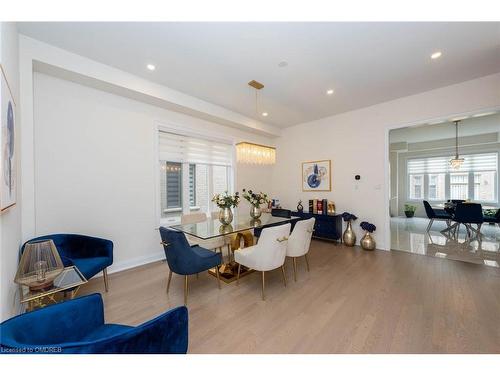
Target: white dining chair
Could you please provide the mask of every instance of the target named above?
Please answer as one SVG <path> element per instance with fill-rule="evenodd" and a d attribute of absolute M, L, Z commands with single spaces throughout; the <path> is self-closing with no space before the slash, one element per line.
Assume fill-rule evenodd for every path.
<path fill-rule="evenodd" d="M 188 241 L 190 246 L 194 246 L 198 245 L 204 248 L 213 250 L 217 251 L 218 249 L 222 254 L 222 248 L 227 245 L 226 240 L 222 237 L 216 237 L 211 239 L 203 240 L 191 235 L 185 235 Z M 203 212 L 196 212 L 198 213 L 183 214 L 181 217 L 181 225 L 189 224 L 193 224 L 203 222 L 207 220 L 207 215 Z"/>
<path fill-rule="evenodd" d="M 306 263 L 307 271 L 309 271 L 309 264 L 307 256 L 310 247 L 311 239 L 314 227 L 315 221 L 315 217 L 305 220 L 301 220 L 296 223 L 292 232 L 289 237 L 287 245 L 287 251 L 286 256 L 293 259 L 293 265 L 294 281 L 297 281 L 297 258 L 304 256 Z"/>
<path fill-rule="evenodd" d="M 239 278 L 242 265 L 251 269 L 261 272 L 262 278 L 262 299 L 265 300 L 265 272 L 281 268 L 284 285 L 286 286 L 286 277 L 284 267 L 284 263 L 286 255 L 287 243 L 290 232 L 291 224 L 287 224 L 264 228 L 261 233 L 259 241 L 256 245 L 241 249 L 236 250 L 234 254 L 235 260 L 238 264 L 237 283 L 239 283 Z"/>

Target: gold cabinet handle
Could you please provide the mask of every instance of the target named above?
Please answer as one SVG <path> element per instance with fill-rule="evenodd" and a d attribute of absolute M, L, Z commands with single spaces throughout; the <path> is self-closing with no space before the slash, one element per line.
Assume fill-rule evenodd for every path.
<path fill-rule="evenodd" d="M 313 233 L 315 231 L 311 230 L 307 230 L 308 233 Z"/>
<path fill-rule="evenodd" d="M 285 236 L 281 238 L 277 238 L 276 240 L 281 243 L 281 242 L 289 240 L 287 239 L 289 238 Z"/>
<path fill-rule="evenodd" d="M 166 247 L 171 245 L 171 243 L 163 242 L 164 241 L 160 242 L 160 244 Z"/>

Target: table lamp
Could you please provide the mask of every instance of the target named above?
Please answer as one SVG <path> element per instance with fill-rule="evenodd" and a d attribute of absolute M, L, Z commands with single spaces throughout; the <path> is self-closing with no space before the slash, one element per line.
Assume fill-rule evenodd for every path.
<path fill-rule="evenodd" d="M 19 284 L 28 286 L 31 291 L 38 291 L 48 288 L 52 286 L 55 278 L 64 271 L 64 266 L 53 240 L 36 240 L 28 242 L 25 246 L 14 281 Z"/>

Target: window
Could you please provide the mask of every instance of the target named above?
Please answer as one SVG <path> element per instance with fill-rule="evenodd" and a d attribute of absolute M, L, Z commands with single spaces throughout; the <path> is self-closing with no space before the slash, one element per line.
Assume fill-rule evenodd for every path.
<path fill-rule="evenodd" d="M 428 200 L 445 200 L 445 176 L 444 172 L 439 174 L 429 174 L 428 181 Z"/>
<path fill-rule="evenodd" d="M 450 173 L 450 199 L 457 199 L 464 200 L 468 199 L 468 180 L 469 178 L 468 173 Z"/>
<path fill-rule="evenodd" d="M 196 211 L 210 214 L 215 208 L 211 201 L 213 194 L 232 190 L 232 145 L 160 131 L 159 136 L 160 179 L 161 217 L 167 218 L 174 223 L 180 219 L 180 214 Z"/>
<path fill-rule="evenodd" d="M 189 188 L 190 206 L 192 207 L 196 206 L 196 190 L 195 185 L 196 187 L 196 165 L 194 164 L 190 164 L 189 167 Z"/>
<path fill-rule="evenodd" d="M 487 172 L 474 172 L 474 200 L 481 201 L 495 201 L 495 187 L 496 173 L 492 171 Z"/>
<path fill-rule="evenodd" d="M 166 176 L 166 209 L 182 209 L 182 164 L 173 162 L 165 162 Z"/>
<path fill-rule="evenodd" d="M 450 168 L 449 161 L 453 155 L 427 158 L 407 159 L 408 189 L 408 198 L 418 200 L 423 199 L 439 201 L 450 199 L 472 199 L 479 202 L 485 202 L 498 203 L 498 153 L 462 155 L 465 160 L 459 171 Z"/>
<path fill-rule="evenodd" d="M 424 197 L 423 186 L 424 175 L 410 175 L 410 198 L 413 199 L 421 199 Z"/>

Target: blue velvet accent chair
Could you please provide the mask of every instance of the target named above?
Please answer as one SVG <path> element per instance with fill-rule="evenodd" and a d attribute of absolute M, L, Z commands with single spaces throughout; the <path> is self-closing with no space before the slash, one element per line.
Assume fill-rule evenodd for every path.
<path fill-rule="evenodd" d="M 103 275 L 106 293 L 108 290 L 108 284 L 107 267 L 113 263 L 113 242 L 109 240 L 100 238 L 76 234 L 51 234 L 32 239 L 29 241 L 52 239 L 65 266 L 76 266 L 87 280 L 102 271 Z M 20 251 L 24 251 L 25 243 Z"/>
<path fill-rule="evenodd" d="M 84 353 L 93 354 L 142 353 L 155 353 L 186 354 L 188 346 L 188 310 L 183 306 L 172 309 L 157 317 L 136 327 L 116 324 L 105 324 L 102 298 L 100 294 L 92 294 L 82 297 L 52 305 L 11 318 L 0 325 L 0 344 L 3 353 L 55 353 L 59 354 Z"/>
<path fill-rule="evenodd" d="M 188 275 L 191 275 L 208 270 L 215 267 L 217 275 L 218 288 L 220 289 L 220 279 L 218 266 L 222 263 L 222 255 L 196 245 L 190 246 L 184 234 L 184 233 L 163 227 L 160 227 L 160 233 L 168 265 L 170 269 L 167 286 L 167 292 L 168 294 L 173 272 L 184 276 L 184 304 L 187 305 L 188 289 Z"/>

